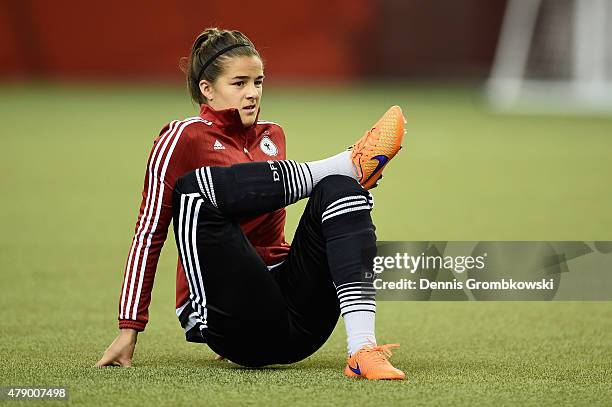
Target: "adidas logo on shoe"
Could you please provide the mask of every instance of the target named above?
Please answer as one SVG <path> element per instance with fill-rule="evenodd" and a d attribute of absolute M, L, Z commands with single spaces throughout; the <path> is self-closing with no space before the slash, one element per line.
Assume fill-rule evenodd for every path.
<path fill-rule="evenodd" d="M 215 151 L 216 150 L 225 150 L 225 147 L 218 141 L 220 140 L 216 140 L 213 147 Z"/>

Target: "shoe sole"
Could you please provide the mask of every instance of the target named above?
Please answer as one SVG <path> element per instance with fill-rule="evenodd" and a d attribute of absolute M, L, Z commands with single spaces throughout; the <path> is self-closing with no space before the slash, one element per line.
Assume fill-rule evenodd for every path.
<path fill-rule="evenodd" d="M 384 378 L 380 378 L 370 379 L 364 376 L 356 374 L 346 366 L 344 372 L 345 376 L 352 379 L 357 379 L 359 378 L 367 380 L 405 380 L 405 376 L 403 377 Z"/>

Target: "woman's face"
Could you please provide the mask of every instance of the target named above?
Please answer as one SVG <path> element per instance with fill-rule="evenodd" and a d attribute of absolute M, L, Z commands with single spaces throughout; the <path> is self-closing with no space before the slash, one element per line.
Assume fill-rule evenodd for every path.
<path fill-rule="evenodd" d="M 214 83 L 210 83 L 204 80 L 200 81 L 200 89 L 202 93 L 206 98 L 209 106 L 216 110 L 221 110 L 233 108 L 238 109 L 242 123 L 246 127 L 253 125 L 255 122 L 261 101 L 264 75 L 262 63 L 259 57 L 255 56 L 232 57 L 224 63 L 224 70 Z"/>

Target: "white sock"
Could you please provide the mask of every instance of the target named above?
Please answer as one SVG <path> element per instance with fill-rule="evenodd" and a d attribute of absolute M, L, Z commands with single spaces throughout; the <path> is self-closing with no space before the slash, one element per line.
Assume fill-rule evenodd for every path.
<path fill-rule="evenodd" d="M 328 158 L 321 160 L 309 162 L 306 163 L 311 170 L 314 185 L 327 176 L 332 175 L 343 175 L 351 177 L 357 180 L 357 176 L 350 158 L 351 151 L 347 150 Z"/>
<path fill-rule="evenodd" d="M 347 335 L 347 345 L 349 356 L 360 350 L 364 346 L 369 345 L 376 346 L 375 329 L 375 313 L 367 311 L 355 311 L 344 315 L 344 322 Z"/>

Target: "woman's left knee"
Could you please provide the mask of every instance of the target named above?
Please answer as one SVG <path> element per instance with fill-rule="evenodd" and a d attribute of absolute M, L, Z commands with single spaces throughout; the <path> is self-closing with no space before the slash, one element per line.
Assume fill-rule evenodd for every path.
<path fill-rule="evenodd" d="M 369 196 L 369 193 L 352 177 L 341 175 L 331 175 L 322 179 L 314 188 L 312 195 L 322 195 L 324 200 L 330 199 L 332 200 L 340 198 L 344 196 L 358 195 Z"/>

